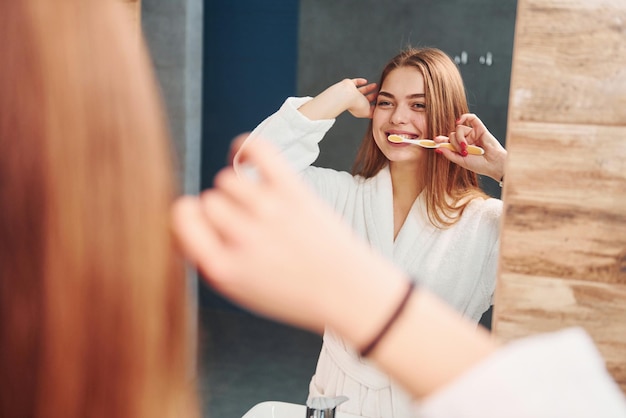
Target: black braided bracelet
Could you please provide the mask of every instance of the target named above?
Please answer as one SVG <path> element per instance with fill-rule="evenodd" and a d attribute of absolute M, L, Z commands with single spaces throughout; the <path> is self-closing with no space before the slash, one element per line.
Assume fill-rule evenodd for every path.
<path fill-rule="evenodd" d="M 369 355 L 372 351 L 383 338 L 400 315 L 406 306 L 409 299 L 416 285 L 414 281 L 411 281 L 401 301 L 389 319 L 383 327 L 370 343 L 363 348 L 360 352 L 361 357 L 365 357 Z"/>

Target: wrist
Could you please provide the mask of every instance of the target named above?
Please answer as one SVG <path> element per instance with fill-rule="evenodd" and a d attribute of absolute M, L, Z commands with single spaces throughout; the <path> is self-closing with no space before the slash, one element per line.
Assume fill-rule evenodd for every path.
<path fill-rule="evenodd" d="M 344 290 L 344 298 L 342 298 L 342 306 L 337 306 L 337 314 L 329 313 L 328 324 L 347 340 L 358 350 L 361 350 L 373 342 L 389 322 L 403 299 L 407 293 L 408 279 L 404 274 L 399 271 L 391 275 L 388 267 L 385 263 L 382 269 L 372 268 L 369 264 L 370 269 L 351 276 L 357 279 Z M 384 339 L 384 334 L 380 339 Z"/>
<path fill-rule="evenodd" d="M 353 94 L 350 89 L 354 90 L 354 84 L 348 80 L 344 80 L 331 86 L 300 107 L 299 111 L 310 120 L 315 120 L 334 119 L 347 110 L 350 106 L 351 95 Z"/>
<path fill-rule="evenodd" d="M 493 165 L 494 172 L 489 176 L 497 182 L 500 183 L 501 188 L 504 180 L 506 163 L 507 152 L 503 148 L 503 153 L 496 160 Z"/>
<path fill-rule="evenodd" d="M 376 349 L 379 344 L 387 335 L 403 313 L 416 286 L 416 281 L 410 281 L 407 285 L 403 297 L 397 304 L 397 306 L 379 331 L 371 338 L 370 342 L 361 348 L 360 353 L 361 357 L 366 357 Z"/>
<path fill-rule="evenodd" d="M 445 386 L 483 359 L 492 354 L 497 348 L 497 343 L 487 332 L 475 326 L 427 290 L 420 289 L 412 293 L 403 313 L 370 357 L 375 362 L 384 370 L 393 376 L 404 387 L 409 388 L 419 398 L 429 395 Z"/>

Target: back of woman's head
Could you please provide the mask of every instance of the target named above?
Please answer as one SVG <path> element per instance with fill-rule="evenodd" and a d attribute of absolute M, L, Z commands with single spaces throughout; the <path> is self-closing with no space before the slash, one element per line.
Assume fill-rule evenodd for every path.
<path fill-rule="evenodd" d="M 0 199 L 3 214 L 0 218 L 0 416 L 103 417 L 170 416 L 185 401 L 193 417 L 196 408 L 186 380 L 189 354 L 186 288 L 182 267 L 173 254 L 169 231 L 169 207 L 174 195 L 170 147 L 161 107 L 140 35 L 129 26 L 130 20 L 114 1 L 64 1 L 22 0 L 0 2 L 0 37 L 5 40 L 0 47 Z"/>

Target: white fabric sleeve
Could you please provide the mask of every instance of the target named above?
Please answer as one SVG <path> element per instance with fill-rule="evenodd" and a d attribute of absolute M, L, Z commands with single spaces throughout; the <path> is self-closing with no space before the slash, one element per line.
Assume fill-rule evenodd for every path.
<path fill-rule="evenodd" d="M 525 338 L 506 345 L 495 354 L 469 371 L 445 388 L 416 405 L 417 416 L 423 418 L 475 417 L 480 418 L 588 418 L 592 417 L 613 418 L 626 418 L 626 398 L 606 369 L 603 359 L 587 333 L 580 328 L 571 328 L 562 331 Z"/>
<path fill-rule="evenodd" d="M 313 98 L 310 97 L 290 97 L 283 104 L 279 110 L 260 123 L 250 134 L 243 144 L 242 149 L 247 143 L 259 139 L 272 143 L 288 161 L 297 172 L 301 172 L 308 167 L 318 158 L 320 150 L 318 144 L 334 123 L 335 119 L 318 120 L 312 121 L 297 110 L 301 106 Z M 239 159 L 240 153 L 236 153 L 233 164 L 236 171 L 240 173 L 241 167 Z"/>

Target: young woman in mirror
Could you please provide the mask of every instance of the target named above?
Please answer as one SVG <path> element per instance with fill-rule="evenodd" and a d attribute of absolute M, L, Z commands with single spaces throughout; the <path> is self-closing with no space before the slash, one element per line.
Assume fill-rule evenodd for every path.
<path fill-rule="evenodd" d="M 465 316 L 476 323 L 490 306 L 495 285 L 499 240 L 499 220 L 502 208 L 501 201 L 488 196 L 479 188 L 477 173 L 499 180 L 503 177 L 506 151 L 476 115 L 469 113 L 463 82 L 456 64 L 442 51 L 432 48 L 403 50 L 384 67 L 379 83 L 370 83 L 364 78 L 345 79 L 329 87 L 315 97 L 288 98 L 277 112 L 262 122 L 251 134 L 241 147 L 261 137 L 272 143 L 308 182 L 352 227 L 357 233 L 409 275 L 423 279 L 422 286 L 431 290 Z M 339 408 L 343 411 L 366 417 L 413 417 L 410 397 L 391 380 L 330 330 L 326 331 L 315 374 L 310 382 L 310 397 L 345 395 L 351 399 Z M 371 119 L 351 173 L 311 166 L 319 155 L 319 143 L 339 115 L 346 111 L 357 117 Z M 409 139 L 432 139 L 453 144 L 454 149 L 427 149 L 411 144 L 390 142 L 390 134 Z M 484 155 L 468 155 L 468 144 L 484 148 Z M 235 167 L 241 171 L 236 155 Z"/>

